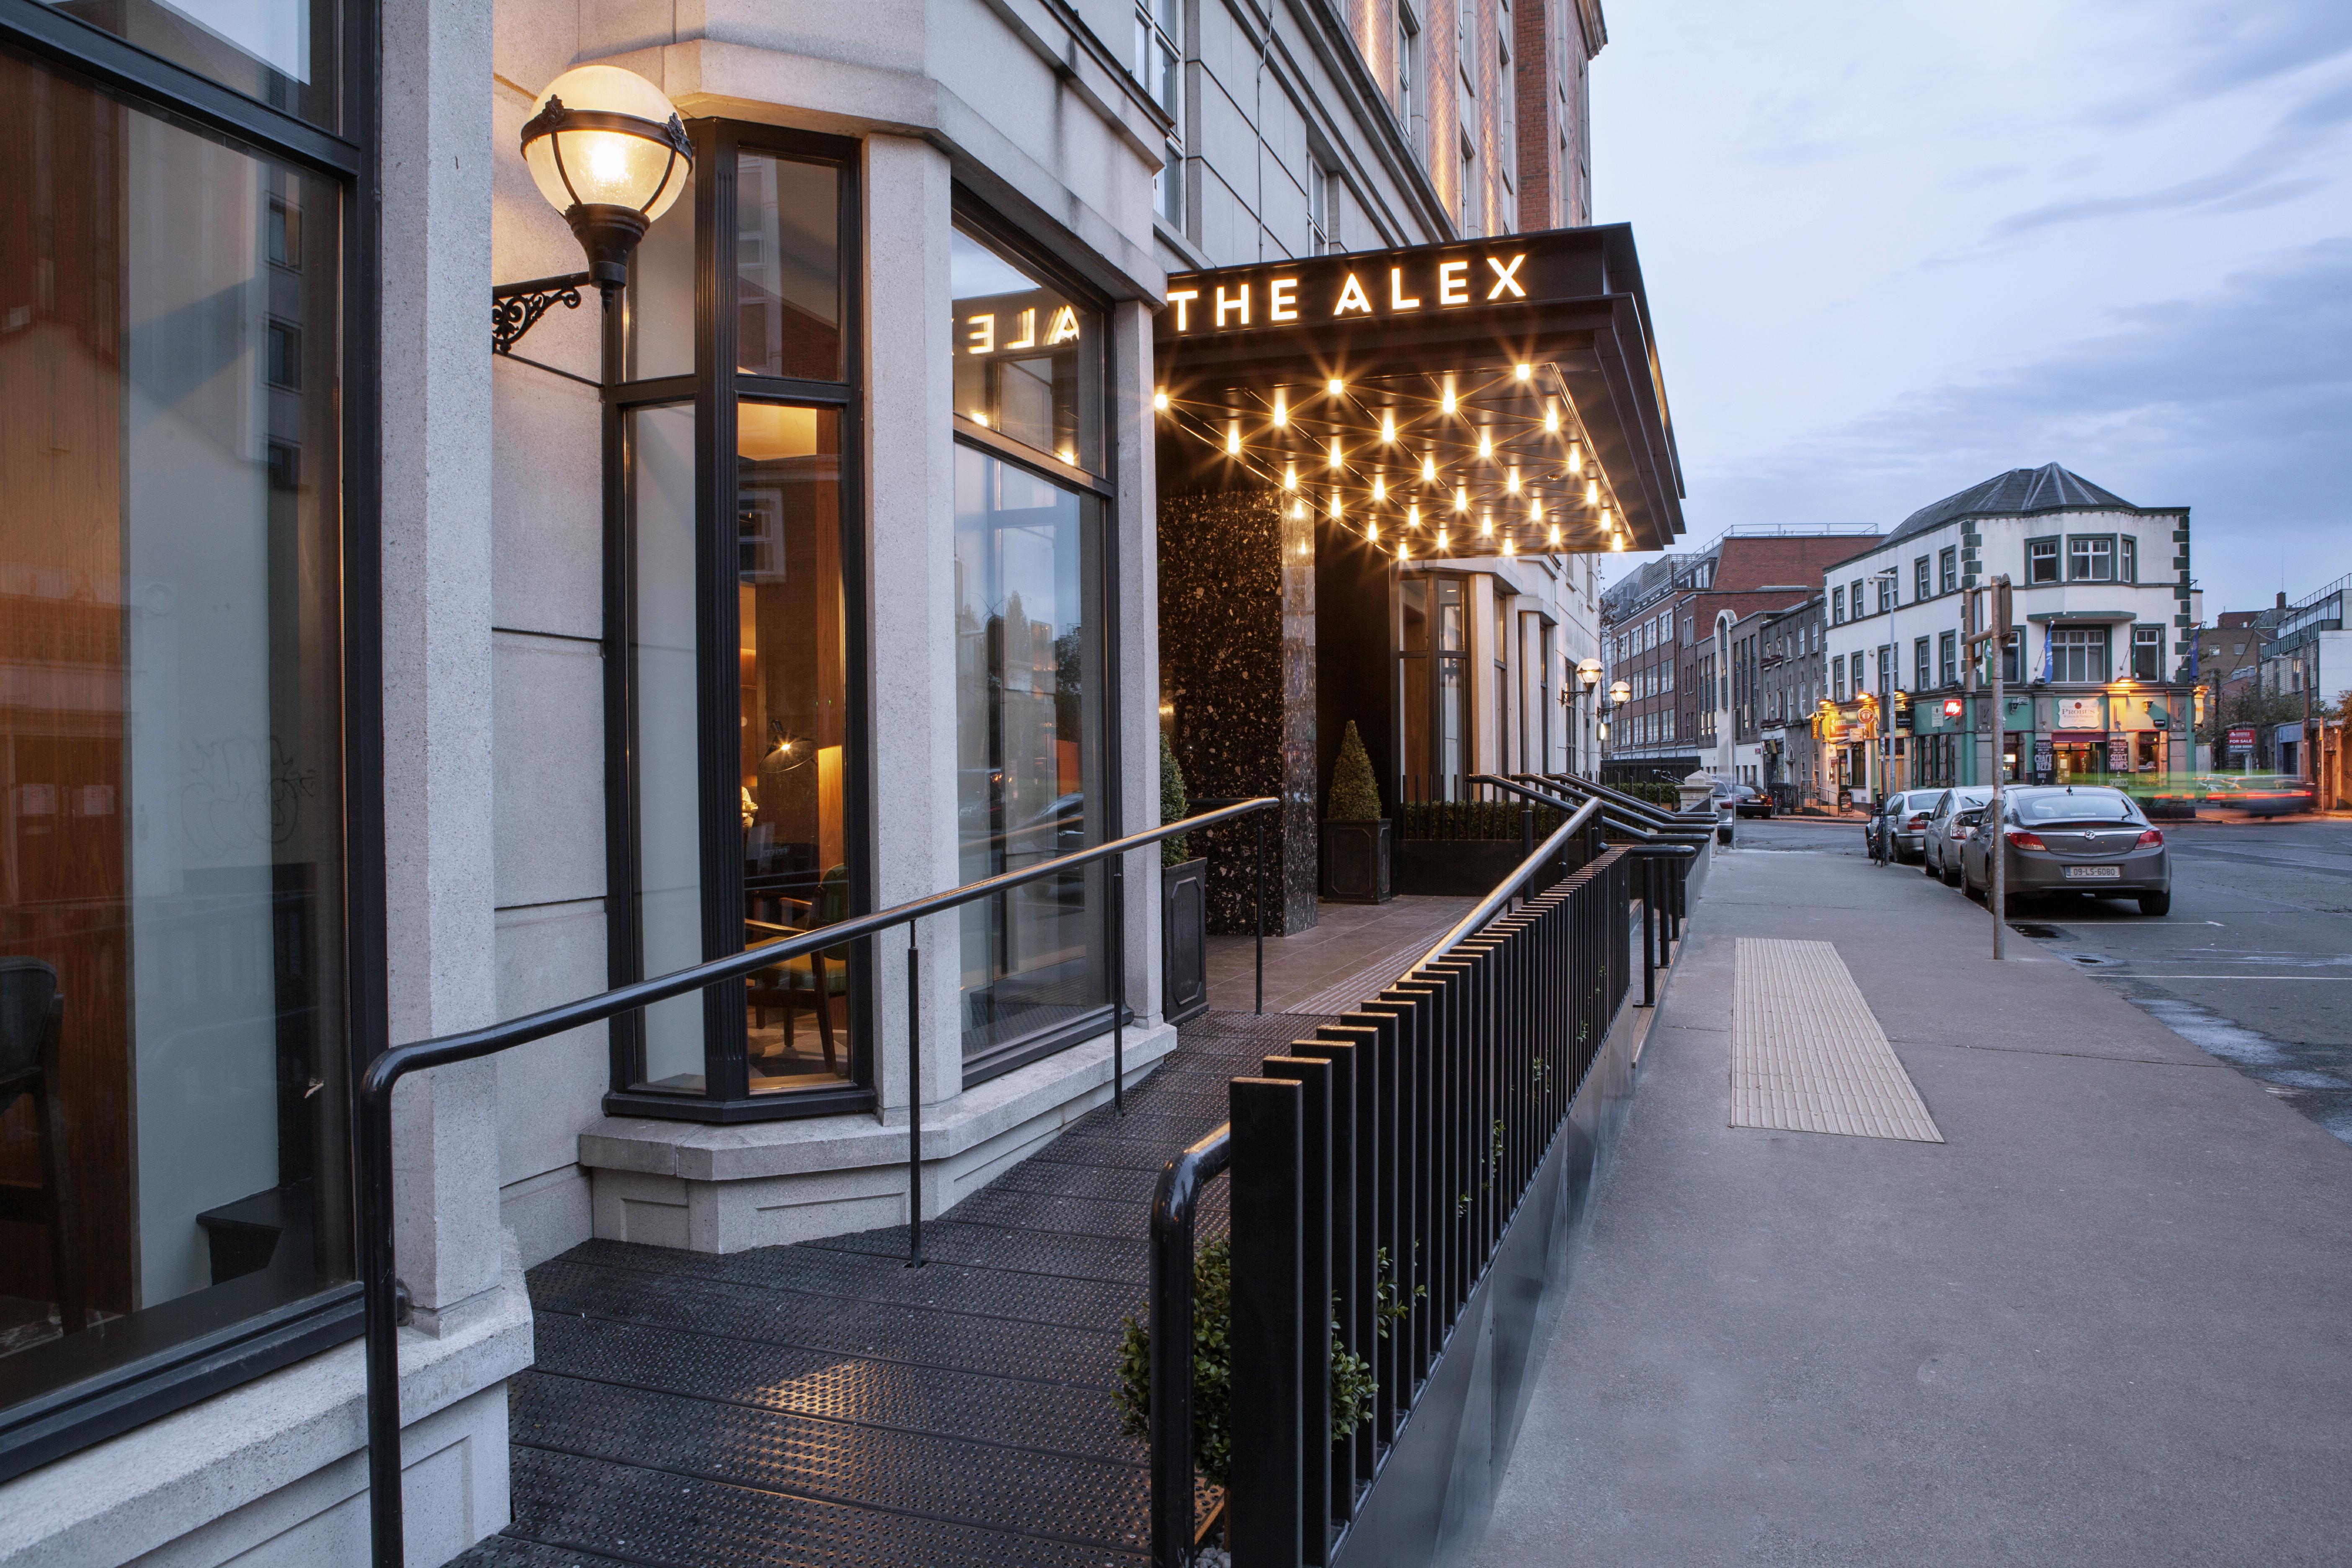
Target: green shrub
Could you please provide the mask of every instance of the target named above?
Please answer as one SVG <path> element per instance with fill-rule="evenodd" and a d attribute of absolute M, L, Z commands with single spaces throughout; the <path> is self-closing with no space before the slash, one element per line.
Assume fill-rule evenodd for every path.
<path fill-rule="evenodd" d="M 1437 840 L 1519 841 L 1522 836 L 1521 804 L 1516 801 L 1402 802 L 1398 807 L 1396 835 L 1400 839 Z M 1535 809 L 1535 833 L 1538 843 L 1559 826 L 1565 816 L 1556 808 L 1538 805 Z"/>
<path fill-rule="evenodd" d="M 1201 1247 L 1195 1256 L 1193 1281 L 1193 1463 L 1200 1476 L 1219 1488 L 1230 1486 L 1232 1456 L 1230 1342 L 1231 1290 L 1231 1247 L 1222 1237 Z M 1112 1395 L 1124 1433 L 1138 1439 L 1149 1437 L 1150 1346 L 1149 1327 L 1131 1315 L 1124 1321 L 1118 1355 L 1118 1384 Z M 1341 1346 L 1339 1324 L 1334 1320 L 1330 1367 L 1331 1438 L 1336 1443 L 1372 1415 L 1376 1386 L 1369 1363 Z M 1386 1338 L 1388 1321 L 1403 1310 L 1381 1303 L 1381 1332 Z"/>
<path fill-rule="evenodd" d="M 1163 731 L 1160 740 L 1160 811 L 1162 826 L 1189 816 L 1189 803 L 1184 778 L 1167 734 Z M 1181 835 L 1162 841 L 1162 866 L 1173 866 L 1186 859 L 1189 835 Z"/>
<path fill-rule="evenodd" d="M 1360 822 L 1378 820 L 1384 815 L 1370 763 L 1355 721 L 1349 721 L 1346 725 L 1327 797 L 1326 819 L 1337 822 Z"/>
<path fill-rule="evenodd" d="M 1653 782 L 1635 782 L 1612 786 L 1622 793 L 1642 801 L 1671 810 L 1678 810 L 1681 803 L 1680 786 L 1672 784 Z"/>

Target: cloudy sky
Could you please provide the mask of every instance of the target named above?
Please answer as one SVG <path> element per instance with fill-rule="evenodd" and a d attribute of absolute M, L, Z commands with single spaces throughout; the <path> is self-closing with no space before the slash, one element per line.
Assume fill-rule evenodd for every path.
<path fill-rule="evenodd" d="M 1735 523 L 1895 523 L 1912 510 L 2002 470 L 2056 461 L 2138 504 L 2192 507 L 2194 564 L 2208 614 L 2291 598 L 2352 571 L 2352 0 L 1989 0 L 1964 7 L 1912 0 L 1621 0 L 1606 8 L 1611 40 L 1593 68 L 1595 219 L 1635 225 L 1686 479 L 1688 543 L 1703 543 Z"/>

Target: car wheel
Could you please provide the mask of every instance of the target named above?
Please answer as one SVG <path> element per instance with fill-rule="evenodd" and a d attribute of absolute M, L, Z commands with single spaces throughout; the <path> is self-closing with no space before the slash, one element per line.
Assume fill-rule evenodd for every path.
<path fill-rule="evenodd" d="M 1948 866 L 1941 873 L 1941 879 L 1947 887 L 1965 887 L 1965 868 L 1955 868 Z"/>
<path fill-rule="evenodd" d="M 2140 914 L 2145 917 L 2163 917 L 2168 914 L 2171 900 L 2168 889 L 2163 892 L 2139 895 L 2137 901 Z"/>
<path fill-rule="evenodd" d="M 1928 852 L 1923 849 L 1920 859 L 1923 875 L 1927 878 L 1940 879 L 1941 873 L 1937 865 Z"/>

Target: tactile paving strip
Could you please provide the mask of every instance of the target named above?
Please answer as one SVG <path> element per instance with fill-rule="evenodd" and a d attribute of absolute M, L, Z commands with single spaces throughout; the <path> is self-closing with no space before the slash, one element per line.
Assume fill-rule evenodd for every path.
<path fill-rule="evenodd" d="M 1826 941 L 1738 938 L 1730 1068 L 1731 1126 L 1807 1131 L 1931 1142 L 1945 1141 L 1833 945 Z"/>

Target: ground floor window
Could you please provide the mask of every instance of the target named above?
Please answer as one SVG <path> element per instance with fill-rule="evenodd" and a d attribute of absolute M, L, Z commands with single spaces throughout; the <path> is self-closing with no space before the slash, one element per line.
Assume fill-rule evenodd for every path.
<path fill-rule="evenodd" d="M 960 880 L 967 883 L 1033 865 L 1107 841 L 1104 531 L 1099 498 L 970 445 L 956 447 L 955 673 Z M 1106 870 L 1097 862 L 962 908 L 960 919 L 963 1042 L 968 1075 L 1007 1066 L 1074 1026 L 1091 1026 L 1110 999 L 1104 945 Z"/>
<path fill-rule="evenodd" d="M 0 59 L 0 1404 L 28 1397 L 315 1294 L 351 1275 L 349 1105 L 341 593 L 341 188 L 319 176 L 3 53 Z"/>

